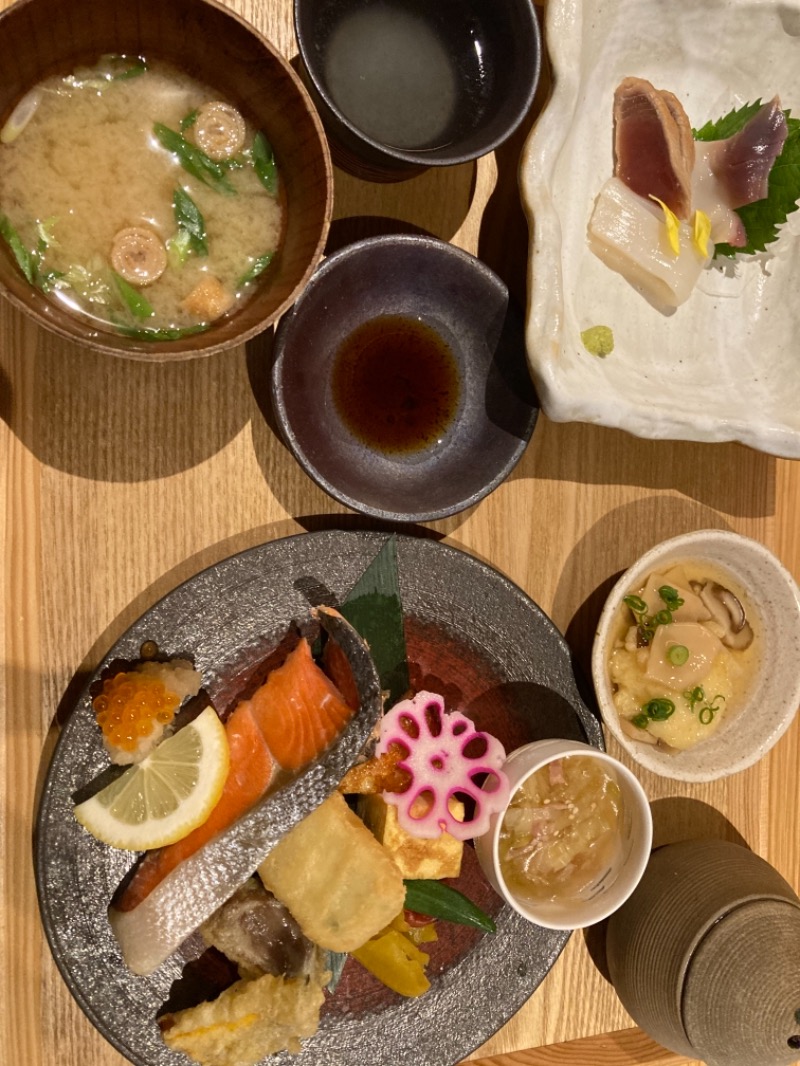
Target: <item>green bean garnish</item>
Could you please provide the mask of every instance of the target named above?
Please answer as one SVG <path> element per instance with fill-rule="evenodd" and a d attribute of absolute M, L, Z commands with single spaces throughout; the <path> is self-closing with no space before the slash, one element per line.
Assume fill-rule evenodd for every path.
<path fill-rule="evenodd" d="M 208 256 L 207 238 L 204 218 L 192 197 L 179 185 L 174 191 L 173 200 L 173 212 L 175 221 L 179 231 L 184 231 L 188 236 L 188 246 L 197 256 Z"/>
<path fill-rule="evenodd" d="M 117 273 L 112 271 L 112 275 L 117 288 L 126 306 L 133 316 L 139 319 L 145 319 L 153 316 L 154 312 L 148 300 L 136 289 Z"/>
<path fill-rule="evenodd" d="M 158 122 L 153 127 L 153 132 L 163 147 L 174 154 L 184 169 L 214 190 L 225 195 L 235 195 L 236 191 L 226 177 L 226 168 L 213 160 L 179 133 Z"/>
<path fill-rule="evenodd" d="M 273 150 L 269 142 L 261 132 L 257 132 L 254 138 L 252 149 L 252 158 L 255 171 L 262 185 L 272 195 L 277 194 L 278 182 L 278 175 Z"/>
<path fill-rule="evenodd" d="M 253 281 L 265 271 L 271 263 L 274 257 L 275 252 L 269 252 L 257 258 L 246 272 L 242 276 L 237 283 L 237 289 L 243 287 Z"/>

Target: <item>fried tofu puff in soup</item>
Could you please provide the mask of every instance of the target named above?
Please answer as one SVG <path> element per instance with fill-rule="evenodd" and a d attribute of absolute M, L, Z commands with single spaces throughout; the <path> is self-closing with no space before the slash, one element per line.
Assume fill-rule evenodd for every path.
<path fill-rule="evenodd" d="M 705 563 L 690 561 L 652 572 L 643 586 L 629 591 L 620 610 L 608 660 L 608 671 L 623 732 L 638 742 L 654 744 L 669 752 L 687 750 L 713 734 L 726 719 L 732 718 L 747 696 L 759 663 L 760 628 L 756 614 L 744 591 L 736 587 L 728 575 Z"/>
<path fill-rule="evenodd" d="M 46 79 L 22 97 L 0 132 L 0 231 L 26 278 L 53 300 L 102 329 L 161 341 L 200 331 L 215 320 L 238 309 L 260 284 L 269 284 L 269 267 L 280 245 L 284 216 L 281 185 L 266 132 L 254 129 L 233 104 L 169 64 L 137 57 L 105 56 L 90 68 Z"/>

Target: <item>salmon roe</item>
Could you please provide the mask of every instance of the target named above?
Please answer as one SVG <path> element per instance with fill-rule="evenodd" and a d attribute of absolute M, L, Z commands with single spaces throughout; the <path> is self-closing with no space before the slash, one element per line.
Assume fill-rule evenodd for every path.
<path fill-rule="evenodd" d="M 170 723 L 180 702 L 178 695 L 166 689 L 162 681 L 144 674 L 123 672 L 105 680 L 101 693 L 92 700 L 97 720 L 108 745 L 129 753 L 134 752 L 142 740 L 151 734 L 158 723 L 163 727 Z"/>

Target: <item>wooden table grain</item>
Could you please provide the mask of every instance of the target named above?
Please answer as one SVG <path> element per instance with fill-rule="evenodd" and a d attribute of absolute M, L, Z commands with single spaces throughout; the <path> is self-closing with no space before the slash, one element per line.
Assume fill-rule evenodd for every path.
<path fill-rule="evenodd" d="M 218 357 L 163 366 L 102 357 L 49 335 L 2 301 L 0 320 L 0 961 L 0 1063 L 34 1066 L 119 1066 L 126 1061 L 90 1026 L 62 982 L 42 937 L 33 882 L 32 825 L 37 793 L 58 726 L 103 654 L 140 613 L 182 580 L 234 552 L 291 533 L 358 522 L 305 477 L 269 426 L 267 371 L 270 336 Z M 666 536 L 705 527 L 732 529 L 760 540 L 800 577 L 800 466 L 737 446 L 641 441 L 620 432 L 587 425 L 555 424 L 541 417 L 527 452 L 509 479 L 484 502 L 459 516 L 429 524 L 446 542 L 487 561 L 526 590 L 553 617 L 587 670 L 592 631 L 611 579 L 642 551 Z M 498 152 L 471 164 L 426 173 L 395 185 L 369 185 L 337 170 L 331 248 L 363 235 L 416 226 L 479 255 L 503 277 L 518 300 L 526 299 L 527 229 L 515 187 L 520 148 L 548 92 L 545 79 L 526 127 Z M 592 932 L 574 935 L 547 978 L 523 1008 L 469 1060 L 482 1066 L 686 1066 L 688 1061 L 661 1049 L 634 1027 L 604 973 L 601 942 Z M 709 835 L 744 841 L 800 889 L 800 805 L 788 790 L 800 775 L 800 726 L 795 725 L 765 760 L 728 781 L 693 786 L 641 775 L 653 804 L 656 843 Z M 296 54 L 289 0 L 226 0 L 291 57 Z"/>

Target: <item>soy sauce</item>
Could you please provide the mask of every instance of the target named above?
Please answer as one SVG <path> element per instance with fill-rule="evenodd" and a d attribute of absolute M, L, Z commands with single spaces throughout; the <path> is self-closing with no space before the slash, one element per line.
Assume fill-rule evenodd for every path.
<path fill-rule="evenodd" d="M 334 356 L 332 379 L 333 401 L 339 415 L 352 434 L 369 447 L 389 454 L 412 453 L 439 443 L 455 417 L 460 397 L 460 377 L 457 362 L 450 348 L 437 332 L 419 320 L 399 315 L 385 315 L 364 323 L 346 338 Z"/>

